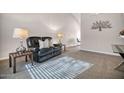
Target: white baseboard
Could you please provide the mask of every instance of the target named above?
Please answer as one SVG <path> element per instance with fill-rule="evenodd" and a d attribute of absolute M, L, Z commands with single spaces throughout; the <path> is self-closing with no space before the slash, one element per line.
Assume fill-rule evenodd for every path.
<path fill-rule="evenodd" d="M 9 57 L 2 57 L 1 59 L 0 57 L 0 61 L 9 59 Z"/>
<path fill-rule="evenodd" d="M 110 55 L 119 56 L 121 55 L 113 53 L 108 52 L 104 52 L 91 50 L 79 48 L 81 49 L 79 50 L 86 51 L 98 53 Z"/>
<path fill-rule="evenodd" d="M 80 44 L 75 44 L 71 45 L 69 45 L 65 46 L 69 48 L 70 47 L 80 46 Z"/>

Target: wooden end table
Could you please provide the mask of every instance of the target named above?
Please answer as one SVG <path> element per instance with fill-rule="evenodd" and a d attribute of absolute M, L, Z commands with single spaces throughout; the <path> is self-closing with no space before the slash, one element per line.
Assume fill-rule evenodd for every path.
<path fill-rule="evenodd" d="M 13 73 L 16 73 L 16 59 L 21 57 L 25 57 L 25 61 L 27 62 L 28 60 L 28 56 L 33 66 L 33 53 L 31 51 L 27 50 L 24 52 L 17 52 L 9 53 L 9 67 L 12 67 L 12 63 L 13 65 Z"/>

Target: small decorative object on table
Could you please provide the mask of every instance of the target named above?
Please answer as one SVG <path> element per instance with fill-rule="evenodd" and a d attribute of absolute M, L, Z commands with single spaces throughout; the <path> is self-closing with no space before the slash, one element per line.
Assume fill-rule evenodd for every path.
<path fill-rule="evenodd" d="M 27 50 L 22 52 L 17 52 L 9 53 L 9 67 L 12 67 L 12 63 L 13 65 L 13 73 L 16 73 L 16 59 L 21 57 L 25 57 L 25 61 L 27 62 L 28 60 L 28 56 L 33 66 L 33 53 L 29 50 Z"/>
<path fill-rule="evenodd" d="M 28 30 L 26 29 L 20 28 L 16 28 L 14 29 L 13 38 L 19 38 L 20 40 L 20 45 L 21 43 L 20 47 L 19 47 L 15 50 L 18 52 L 22 52 L 26 51 L 26 49 L 23 45 L 23 40 L 27 38 L 28 36 Z"/>

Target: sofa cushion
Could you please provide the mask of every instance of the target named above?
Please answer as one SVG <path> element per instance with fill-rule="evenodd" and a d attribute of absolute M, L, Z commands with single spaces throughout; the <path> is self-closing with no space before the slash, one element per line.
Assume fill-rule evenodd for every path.
<path fill-rule="evenodd" d="M 56 47 L 54 47 L 53 51 L 60 51 L 61 49 L 62 48 Z"/>
<path fill-rule="evenodd" d="M 39 56 L 43 56 L 53 53 L 53 48 L 44 48 L 40 49 L 40 50 L 38 54 Z"/>

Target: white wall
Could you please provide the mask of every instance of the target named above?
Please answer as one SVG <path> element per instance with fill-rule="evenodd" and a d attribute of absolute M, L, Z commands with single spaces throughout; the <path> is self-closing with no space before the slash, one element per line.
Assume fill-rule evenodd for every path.
<path fill-rule="evenodd" d="M 78 34 L 80 30 L 80 27 L 76 20 L 74 19 L 73 14 L 66 13 L 54 14 L 56 13 L 50 14 L 39 14 L 41 13 L 36 14 L 32 13 L 33 14 L 18 14 L 12 13 L 14 14 L 0 14 L 0 58 L 7 57 L 9 52 L 15 51 L 15 50 L 19 45 L 19 40 L 17 39 L 12 38 L 14 28 L 20 27 L 24 28 L 29 29 L 30 33 L 30 36 L 52 36 L 54 39 L 55 42 L 56 40 L 55 32 L 60 31 L 64 33 L 64 37 L 62 41 L 64 43 L 68 46 L 69 46 L 77 44 L 76 40 L 77 36 L 77 32 Z"/>
<path fill-rule="evenodd" d="M 2 38 L 1 27 L 0 28 L 0 43 L 2 42 Z M 2 52 L 2 44 L 0 44 L 0 58 L 2 55 L 1 50 Z M 1 14 L 0 16 L 0 21 L 1 19 Z M 0 23 L 1 25 L 1 20 Z"/>
<path fill-rule="evenodd" d="M 100 52 L 111 54 L 113 54 L 112 48 L 111 45 L 114 44 L 124 44 L 124 39 L 119 38 L 119 37 L 118 33 L 122 30 L 124 29 L 124 18 L 123 14 L 94 14 L 96 13 L 92 14 L 92 13 L 90 14 L 82 14 L 81 23 L 81 49 L 83 50 L 87 50 L 91 51 Z M 112 23 L 112 28 L 110 29 L 103 29 L 102 31 L 98 31 L 98 29 L 94 30 L 91 29 L 92 25 L 93 22 L 100 21 L 98 20 L 106 21 L 110 21 L 111 25 Z"/>

